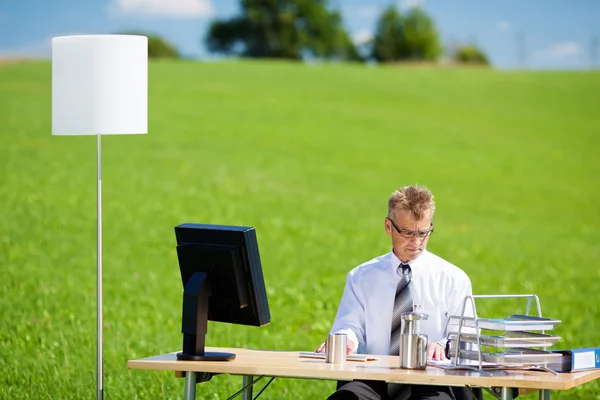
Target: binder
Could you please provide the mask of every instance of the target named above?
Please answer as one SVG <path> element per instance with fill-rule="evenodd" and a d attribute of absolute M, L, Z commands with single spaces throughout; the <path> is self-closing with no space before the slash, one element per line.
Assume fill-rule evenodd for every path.
<path fill-rule="evenodd" d="M 590 347 L 586 348 L 580 348 L 565 350 L 550 350 L 553 352 L 563 354 L 559 361 L 547 364 L 549 368 L 557 372 L 571 372 L 592 369 L 596 369 L 600 368 L 600 347 Z"/>

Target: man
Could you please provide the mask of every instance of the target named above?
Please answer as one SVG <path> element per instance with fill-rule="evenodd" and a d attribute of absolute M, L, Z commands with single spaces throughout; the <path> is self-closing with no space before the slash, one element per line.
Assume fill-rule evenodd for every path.
<path fill-rule="evenodd" d="M 461 314 L 464 297 L 472 293 L 470 278 L 460 269 L 426 250 L 429 237 L 434 230 L 432 222 L 435 210 L 433 194 L 425 187 L 413 185 L 394 191 L 388 201 L 388 214 L 385 220 L 385 231 L 391 238 L 393 251 L 359 265 L 348 273 L 345 288 L 331 332 L 346 333 L 348 341 L 347 353 L 398 355 L 398 330 L 393 341 L 392 314 L 409 311 L 416 307 L 417 311 L 428 315 L 428 319 L 420 321 L 420 332 L 428 335 L 428 360 L 446 360 L 445 350 L 448 316 Z M 369 381 L 338 382 L 338 389 L 329 399 L 386 399 L 407 398 L 406 391 L 411 392 L 410 399 L 472 399 L 471 393 L 467 388 L 407 385 L 387 385 L 383 382 Z M 316 351 L 324 352 L 326 347 L 323 343 Z"/>

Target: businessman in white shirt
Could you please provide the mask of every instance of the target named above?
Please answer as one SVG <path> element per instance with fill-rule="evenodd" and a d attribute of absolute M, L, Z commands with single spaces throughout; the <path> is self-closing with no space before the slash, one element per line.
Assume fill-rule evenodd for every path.
<path fill-rule="evenodd" d="M 432 222 L 435 210 L 433 194 L 425 187 L 413 185 L 394 191 L 388 201 L 388 214 L 385 220 L 385 232 L 391 237 L 392 251 L 357 266 L 348 273 L 343 293 L 331 332 L 347 334 L 348 353 L 399 355 L 393 344 L 391 330 L 394 301 L 402 274 L 408 272 L 412 277 L 410 284 L 412 301 L 418 312 L 428 314 L 428 319 L 420 321 L 420 333 L 428 334 L 428 360 L 444 360 L 447 337 L 447 324 L 449 315 L 460 315 L 464 298 L 472 293 L 470 278 L 460 269 L 425 249 L 433 229 Z M 405 398 L 409 395 L 411 400 L 424 399 L 472 400 L 472 393 L 465 388 L 418 385 L 388 385 L 384 382 L 370 381 L 354 381 L 350 382 L 339 382 L 337 391 L 331 395 L 329 399 L 348 399 L 383 400 Z M 326 351 L 323 343 L 316 352 Z"/>

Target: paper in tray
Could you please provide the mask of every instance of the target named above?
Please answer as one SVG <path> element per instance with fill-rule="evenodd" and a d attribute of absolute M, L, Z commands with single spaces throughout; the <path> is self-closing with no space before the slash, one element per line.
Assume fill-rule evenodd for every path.
<path fill-rule="evenodd" d="M 503 318 L 481 318 L 477 319 L 479 328 L 502 331 L 519 331 L 542 330 L 551 330 L 562 321 L 548 318 L 538 317 L 518 314 L 514 314 Z M 476 320 L 471 317 L 464 317 L 462 321 L 464 327 L 476 328 Z M 455 325 L 460 323 L 460 316 L 454 315 L 450 317 L 450 323 Z"/>
<path fill-rule="evenodd" d="M 481 357 L 482 361 L 488 363 L 496 364 L 504 366 L 517 365 L 541 365 L 556 361 L 560 358 L 561 355 L 547 351 L 519 348 L 509 349 L 500 353 L 492 353 L 482 352 Z M 477 351 L 465 350 L 460 350 L 460 357 L 469 360 L 478 360 L 479 354 Z M 454 357 L 456 353 L 455 350 L 451 350 L 451 357 Z"/>
<path fill-rule="evenodd" d="M 498 336 L 479 335 L 479 343 L 484 346 L 490 346 L 507 348 L 522 347 L 545 347 L 554 345 L 561 337 L 545 334 L 522 331 L 509 331 L 502 335 Z M 477 344 L 477 335 L 472 333 L 461 333 L 460 341 Z M 458 335 L 457 333 L 451 333 L 448 337 L 452 347 L 455 342 Z"/>

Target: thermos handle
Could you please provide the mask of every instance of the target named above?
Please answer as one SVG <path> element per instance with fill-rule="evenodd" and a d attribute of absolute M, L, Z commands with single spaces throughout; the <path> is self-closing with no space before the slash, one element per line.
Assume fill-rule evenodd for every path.
<path fill-rule="evenodd" d="M 428 340 L 427 336 L 423 335 L 417 335 L 417 344 L 418 344 L 417 348 L 420 350 L 417 355 L 418 359 L 417 362 L 419 367 L 422 368 L 426 368 L 427 362 L 428 344 Z"/>

